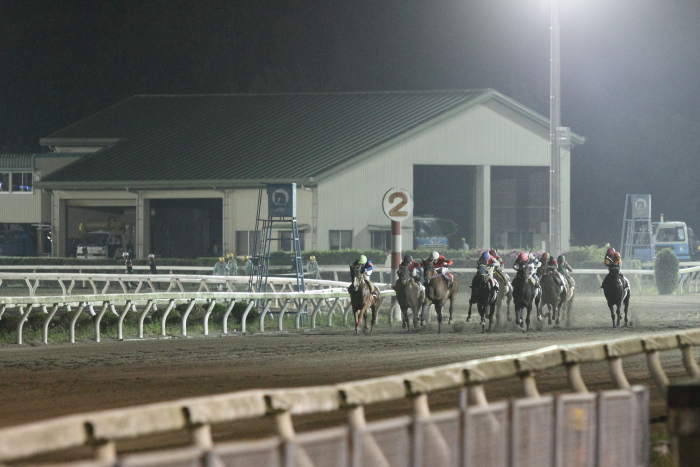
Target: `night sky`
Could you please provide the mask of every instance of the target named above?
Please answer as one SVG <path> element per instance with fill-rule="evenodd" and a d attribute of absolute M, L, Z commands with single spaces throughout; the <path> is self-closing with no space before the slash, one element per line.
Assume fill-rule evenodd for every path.
<path fill-rule="evenodd" d="M 169 0 L 0 0 L 0 135 L 4 152 L 40 152 L 39 139 L 134 94 L 257 92 L 415 90 L 493 88 L 548 117 L 549 111 L 549 0 L 314 0 L 278 1 Z M 698 167 L 700 156 L 700 3 L 696 0 L 561 0 L 562 124 L 588 139 L 585 145 L 574 148 L 572 167 L 572 245 L 619 244 L 626 193 L 651 193 L 654 218 L 663 212 L 667 220 L 684 220 L 697 230 L 700 226 Z"/>

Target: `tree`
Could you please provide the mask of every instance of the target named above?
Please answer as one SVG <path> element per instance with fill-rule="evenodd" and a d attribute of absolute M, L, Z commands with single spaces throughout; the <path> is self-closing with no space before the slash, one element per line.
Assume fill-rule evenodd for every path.
<path fill-rule="evenodd" d="M 671 248 L 665 248 L 657 253 L 655 258 L 654 271 L 655 280 L 658 292 L 662 295 L 669 295 L 673 293 L 676 288 L 678 281 L 679 260 L 678 259 Z"/>

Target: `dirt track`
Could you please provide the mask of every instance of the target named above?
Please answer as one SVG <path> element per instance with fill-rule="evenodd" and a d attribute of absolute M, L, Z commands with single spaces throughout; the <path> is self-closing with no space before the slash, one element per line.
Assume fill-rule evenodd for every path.
<path fill-rule="evenodd" d="M 101 344 L 87 339 L 76 344 L 38 344 L 23 346 L 8 344 L 0 348 L 1 379 L 0 384 L 0 426 L 8 426 L 68 414 L 247 389 L 319 385 L 399 373 L 404 371 L 484 357 L 530 350 L 554 344 L 624 337 L 639 333 L 669 331 L 700 326 L 700 294 L 667 297 L 651 296 L 633 297 L 630 313 L 632 327 L 612 329 L 609 312 L 601 295 L 577 297 L 571 327 L 555 329 L 545 324 L 541 331 L 520 332 L 511 324 L 489 334 L 480 334 L 475 323 L 464 323 L 466 296 L 459 297 L 455 320 L 464 328 L 458 333 L 451 325 L 443 325 L 443 334 L 436 335 L 436 326 L 407 334 L 398 326 L 378 325 L 373 336 L 355 336 L 349 326 L 263 335 L 177 338 L 119 342 L 105 338 Z M 584 368 L 583 376 L 591 389 L 612 387 L 606 363 Z M 537 376 L 540 392 L 556 391 L 567 388 L 563 370 L 554 370 Z M 625 360 L 625 369 L 631 383 L 650 383 L 644 357 Z M 487 396 L 492 399 L 521 395 L 519 383 L 515 380 L 487 386 Z M 671 377 L 684 374 L 679 352 L 666 352 L 662 360 Z M 657 391 L 653 390 L 652 416 L 663 413 L 663 401 Z M 431 398 L 431 403 L 439 407 L 454 403 L 451 396 Z"/>

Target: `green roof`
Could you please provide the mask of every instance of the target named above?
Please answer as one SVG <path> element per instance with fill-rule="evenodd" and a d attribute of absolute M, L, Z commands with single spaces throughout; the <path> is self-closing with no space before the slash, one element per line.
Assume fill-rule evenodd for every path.
<path fill-rule="evenodd" d="M 50 174 L 36 185 L 46 188 L 67 188 L 123 186 L 134 187 L 237 186 L 265 181 L 310 182 L 339 167 L 456 109 L 495 98 L 547 126 L 549 121 L 494 90 L 460 90 L 452 91 L 274 94 L 184 95 L 139 95 L 131 97 L 39 141 L 46 146 L 107 146 L 102 149 Z"/>

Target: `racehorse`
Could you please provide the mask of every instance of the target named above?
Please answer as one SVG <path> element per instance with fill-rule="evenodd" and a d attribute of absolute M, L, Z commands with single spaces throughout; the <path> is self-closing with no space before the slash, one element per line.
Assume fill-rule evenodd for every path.
<path fill-rule="evenodd" d="M 422 313 L 425 318 L 425 309 L 432 304 L 434 304 L 438 320 L 438 333 L 441 333 L 442 309 L 445 305 L 446 301 L 449 300 L 449 323 L 452 323 L 454 298 L 458 291 L 459 285 L 455 278 L 452 288 L 448 286 L 448 282 L 442 277 L 443 273 L 438 275 L 432 262 L 428 260 L 424 260 L 422 264 L 426 290 L 425 293 L 425 299 L 422 309 Z"/>
<path fill-rule="evenodd" d="M 366 312 L 369 307 L 372 311 L 372 317 L 370 331 L 371 334 L 377 318 L 378 310 L 382 300 L 381 295 L 374 297 L 371 292 L 371 288 L 368 282 L 362 276 L 359 266 L 350 267 L 352 283 L 348 289 L 350 296 L 355 322 L 355 334 L 359 335 L 359 326 L 364 317 L 364 328 L 367 328 Z"/>
<path fill-rule="evenodd" d="M 548 309 L 547 317 L 549 326 L 553 320 L 559 325 L 560 319 L 561 309 L 567 298 L 568 288 L 566 285 L 561 286 L 556 282 L 554 274 L 558 273 L 546 267 L 542 267 L 538 273 L 540 278 L 541 292 L 542 292 L 537 311 L 537 318 L 540 322 L 544 315 L 542 311 L 546 305 Z"/>
<path fill-rule="evenodd" d="M 491 281 L 488 269 L 485 265 L 480 265 L 472 281 L 472 296 L 469 302 L 469 308 L 467 320 L 470 321 L 472 303 L 476 303 L 481 319 L 482 333 L 485 332 L 485 326 L 487 310 L 488 309 L 489 330 L 490 332 L 497 299 L 500 291 L 492 290 L 490 284 Z"/>
<path fill-rule="evenodd" d="M 604 293 L 608 306 L 610 310 L 613 327 L 620 326 L 621 316 L 621 307 L 624 303 L 625 325 L 628 326 L 628 309 L 630 298 L 630 284 L 626 277 L 621 276 L 619 267 L 610 267 L 609 273 L 604 281 Z M 615 306 L 617 315 L 617 323 L 615 320 Z"/>
<path fill-rule="evenodd" d="M 510 278 L 506 273 L 501 270 L 498 274 L 494 274 L 494 276 L 499 283 L 499 289 L 496 304 L 496 327 L 498 328 L 500 321 L 500 312 L 504 299 L 506 303 L 508 318 L 510 318 L 510 305 L 513 299 L 513 289 Z"/>
<path fill-rule="evenodd" d="M 403 326 L 410 332 L 410 327 L 408 317 L 408 309 L 410 308 L 413 312 L 413 322 L 414 328 L 417 328 L 419 315 L 420 315 L 425 298 L 425 289 L 411 277 L 411 274 L 407 267 L 401 266 L 398 271 L 398 278 L 394 286 L 397 301 L 402 312 Z"/>
<path fill-rule="evenodd" d="M 512 282 L 513 288 L 513 294 L 516 322 L 522 328 L 525 323 L 529 331 L 530 317 L 534 299 L 536 309 L 539 307 L 540 297 L 536 290 L 536 288 L 531 279 L 527 274 L 527 264 L 521 263 L 517 271 L 516 276 Z M 523 310 L 527 310 L 525 322 L 523 319 Z"/>

